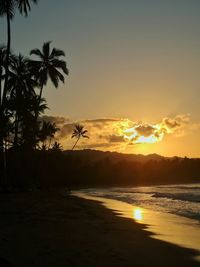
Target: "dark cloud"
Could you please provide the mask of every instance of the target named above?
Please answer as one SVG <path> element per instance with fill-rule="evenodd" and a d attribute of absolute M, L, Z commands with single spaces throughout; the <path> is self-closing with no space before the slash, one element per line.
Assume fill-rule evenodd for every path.
<path fill-rule="evenodd" d="M 99 118 L 101 119 L 90 119 L 81 121 L 81 123 L 85 124 L 89 127 L 91 126 L 92 128 L 96 128 L 100 130 L 102 130 L 105 126 L 109 126 L 111 124 L 115 122 L 117 122 L 120 120 L 116 118 L 101 118 L 103 119 Z"/>
<path fill-rule="evenodd" d="M 65 117 L 57 116 L 49 116 L 45 115 L 41 118 L 44 120 L 49 122 L 58 124 L 58 125 L 62 124 L 61 125 L 66 123 L 69 122 L 69 119 Z"/>
<path fill-rule="evenodd" d="M 108 135 L 98 135 L 98 138 L 102 140 L 105 140 L 112 143 L 118 143 L 125 142 L 125 140 L 123 136 L 116 135 L 112 134 L 114 135 L 106 134 Z"/>
<path fill-rule="evenodd" d="M 174 128 L 179 127 L 181 126 L 181 122 L 178 122 L 177 120 L 169 118 L 164 118 L 163 121 L 166 126 L 170 128 Z"/>
<path fill-rule="evenodd" d="M 66 136 L 66 138 L 72 135 L 72 133 L 76 124 L 77 123 L 67 123 L 69 124 L 64 124 L 60 129 L 59 136 L 57 137 L 61 138 L 65 138 Z"/>
<path fill-rule="evenodd" d="M 135 127 L 135 129 L 139 135 L 145 136 L 146 137 L 151 135 L 154 134 L 155 130 L 155 127 L 145 124 L 147 125 L 140 125 Z"/>
<path fill-rule="evenodd" d="M 114 135 L 110 135 L 107 137 L 109 142 L 114 142 L 118 143 L 125 142 L 125 140 L 123 136 L 119 136 L 112 134 Z"/>
<path fill-rule="evenodd" d="M 93 119 L 83 120 L 83 122 L 94 124 L 92 123 L 101 123 L 114 122 L 118 121 L 121 119 L 113 118 L 102 118 L 98 119 Z"/>
<path fill-rule="evenodd" d="M 187 115 L 183 114 L 179 114 L 181 115 L 178 115 L 173 118 L 168 118 L 170 117 L 163 118 L 162 123 L 163 121 L 163 124 L 167 126 L 167 127 L 172 129 L 182 127 L 184 125 L 188 124 L 190 120 L 190 116 L 186 114 Z"/>

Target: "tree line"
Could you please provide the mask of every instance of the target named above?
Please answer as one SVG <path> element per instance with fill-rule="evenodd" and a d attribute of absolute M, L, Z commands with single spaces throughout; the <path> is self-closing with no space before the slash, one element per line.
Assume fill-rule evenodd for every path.
<path fill-rule="evenodd" d="M 89 158 L 84 157 L 84 154 L 72 153 L 74 151 L 61 151 L 56 149 L 46 150 L 47 151 L 38 150 L 34 150 L 28 160 L 26 153 L 19 153 L 17 154 L 13 151 L 9 153 L 8 162 L 8 174 L 13 187 L 21 189 L 65 187 L 76 188 L 123 186 L 140 186 L 168 184 L 200 183 L 200 159 L 178 158 L 165 158 L 158 160 L 152 160 L 142 161 L 123 159 L 112 160 L 112 158 L 106 156 L 99 159 L 90 160 Z"/>

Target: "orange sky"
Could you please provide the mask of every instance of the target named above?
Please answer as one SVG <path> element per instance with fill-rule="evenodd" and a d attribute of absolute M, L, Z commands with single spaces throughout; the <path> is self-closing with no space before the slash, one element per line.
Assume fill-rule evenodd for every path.
<path fill-rule="evenodd" d="M 18 15 L 12 24 L 12 46 L 15 47 L 15 53 L 19 51 L 27 55 L 32 48 L 41 47 L 43 42 L 51 40 L 53 46 L 65 50 L 70 75 L 65 84 L 57 90 L 49 83 L 44 90 L 44 95 L 47 99 L 50 109 L 46 114 L 68 118 L 61 126 L 61 130 L 71 127 L 72 122 L 80 122 L 88 128 L 90 139 L 80 142 L 80 148 L 91 148 L 107 150 L 115 150 L 127 153 L 157 153 L 168 156 L 177 156 L 200 157 L 199 141 L 200 137 L 200 100 L 199 96 L 200 80 L 200 15 L 200 1 L 192 0 L 170 0 L 164 1 L 150 0 L 108 0 L 104 1 L 94 0 L 59 0 L 59 4 L 53 0 L 39 1 L 38 5 L 34 6 L 28 20 Z M 155 137 L 143 136 L 140 129 L 162 124 L 166 118 L 175 122 L 179 118 L 178 125 L 169 131 L 159 132 L 158 142 L 143 144 L 139 141 Z M 137 128 L 135 137 L 137 141 L 127 139 L 124 132 L 120 132 L 121 123 L 128 120 L 132 128 Z M 64 134 L 62 130 L 58 136 L 65 148 L 71 148 L 72 142 L 70 136 L 71 132 Z M 97 120 L 107 119 L 95 127 L 93 123 Z M 6 33 L 2 31 L 1 35 L 5 40 Z M 187 121 L 180 121 L 180 118 L 187 118 Z M 117 130 L 114 126 L 118 120 L 118 126 Z M 105 121 L 111 119 L 109 123 Z M 155 134 L 150 131 L 150 135 Z"/>

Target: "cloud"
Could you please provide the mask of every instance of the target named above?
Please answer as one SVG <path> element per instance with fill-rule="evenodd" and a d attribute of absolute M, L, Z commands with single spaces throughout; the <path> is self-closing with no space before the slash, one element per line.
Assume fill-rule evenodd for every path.
<path fill-rule="evenodd" d="M 61 138 L 66 138 L 72 135 L 73 130 L 76 124 L 77 123 L 65 123 L 60 130 L 58 137 Z"/>
<path fill-rule="evenodd" d="M 189 115 L 185 114 L 180 114 L 174 117 L 166 117 L 162 118 L 159 122 L 154 123 L 142 122 L 137 122 L 122 118 L 109 118 L 89 119 L 72 122 L 67 118 L 61 117 L 45 116 L 53 122 L 57 122 L 60 130 L 57 134 L 56 139 L 57 141 L 61 142 L 64 148 L 68 149 L 72 147 L 75 140 L 71 138 L 72 133 L 74 128 L 76 124 L 80 124 L 84 126 L 84 128 L 88 130 L 89 140 L 82 138 L 78 143 L 77 148 L 81 149 L 84 148 L 99 148 L 103 150 L 114 150 L 121 151 L 125 150 L 128 146 L 133 145 L 138 145 L 142 143 L 153 143 L 160 142 L 168 135 L 172 135 L 177 138 L 182 136 L 186 134 L 190 129 L 199 128 L 199 124 L 192 123 Z M 195 125 L 195 127 L 191 126 Z"/>
<path fill-rule="evenodd" d="M 161 125 L 164 131 L 165 129 L 166 133 L 171 134 L 169 133 L 175 134 L 176 137 L 180 137 L 186 134 L 186 130 L 190 124 L 190 126 L 192 126 L 191 119 L 189 114 L 179 114 L 173 118 L 169 118 L 167 117 L 163 118 Z"/>
<path fill-rule="evenodd" d="M 44 115 L 43 117 L 42 115 L 42 120 L 53 123 L 57 123 L 55 124 L 59 125 L 61 124 L 62 125 L 70 121 L 69 120 L 69 119 L 65 117 L 59 116 L 50 116 Z"/>
<path fill-rule="evenodd" d="M 151 125 L 145 124 L 147 125 L 140 125 L 135 127 L 136 132 L 140 135 L 142 135 L 146 137 L 154 133 L 155 129 L 156 128 Z"/>
<path fill-rule="evenodd" d="M 117 142 L 118 143 L 125 142 L 124 136 L 119 136 L 112 134 L 114 135 L 110 135 L 108 138 L 108 141 L 111 142 Z"/>

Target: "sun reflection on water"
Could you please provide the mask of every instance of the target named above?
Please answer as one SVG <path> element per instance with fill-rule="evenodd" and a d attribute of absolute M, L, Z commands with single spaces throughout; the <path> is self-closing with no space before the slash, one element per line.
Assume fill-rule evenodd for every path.
<path fill-rule="evenodd" d="M 143 210 L 140 208 L 134 208 L 133 213 L 133 218 L 137 221 L 142 221 L 143 219 Z"/>

